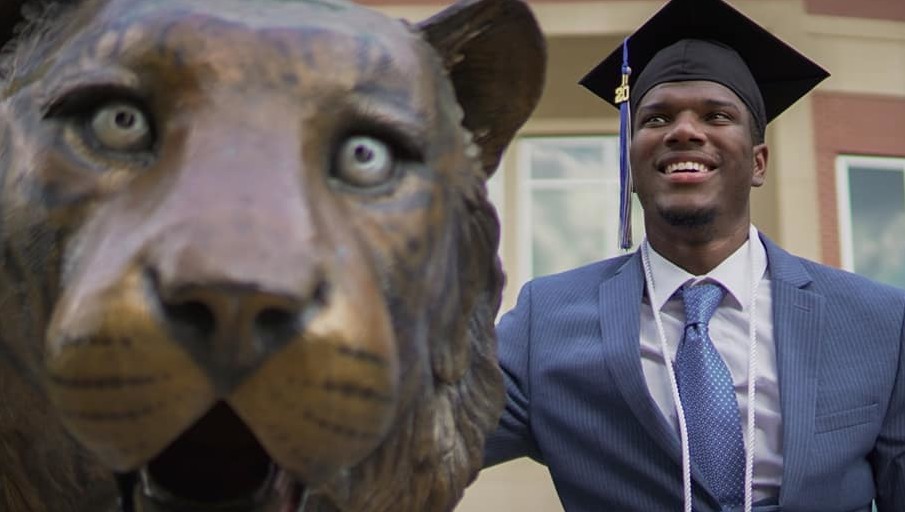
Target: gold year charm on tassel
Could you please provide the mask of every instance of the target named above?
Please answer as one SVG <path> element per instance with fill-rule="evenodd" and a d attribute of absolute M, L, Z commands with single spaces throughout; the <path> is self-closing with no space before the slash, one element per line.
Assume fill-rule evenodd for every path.
<path fill-rule="evenodd" d="M 629 73 L 622 74 L 622 81 L 620 87 L 616 88 L 615 93 L 615 102 L 620 103 L 628 101 L 630 96 L 629 76 L 630 70 Z"/>

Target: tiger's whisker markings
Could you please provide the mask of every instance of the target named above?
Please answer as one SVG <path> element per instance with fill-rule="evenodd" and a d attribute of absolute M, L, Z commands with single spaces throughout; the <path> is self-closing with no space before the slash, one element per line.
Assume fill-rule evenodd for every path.
<path fill-rule="evenodd" d="M 125 376 L 117 375 L 102 377 L 79 377 L 73 378 L 51 373 L 50 378 L 55 385 L 66 388 L 77 389 L 117 389 L 127 387 L 137 387 L 154 385 L 171 379 L 170 375 Z"/>
<path fill-rule="evenodd" d="M 305 420 L 315 424 L 320 428 L 332 434 L 347 438 L 362 440 L 367 440 L 377 438 L 380 434 L 377 432 L 365 431 L 349 427 L 332 422 L 309 411 L 303 411 L 302 416 Z"/>
<path fill-rule="evenodd" d="M 351 346 L 337 343 L 333 346 L 336 352 L 343 356 L 349 357 L 358 361 L 368 363 L 375 366 L 384 367 L 388 365 L 387 360 L 375 353 L 365 350 L 357 349 Z"/>
<path fill-rule="evenodd" d="M 394 397 L 381 392 L 375 389 L 359 385 L 353 382 L 344 382 L 326 381 L 321 384 L 320 388 L 325 391 L 338 393 L 349 397 L 353 397 L 369 401 L 381 402 L 389 404 L 393 402 Z"/>
<path fill-rule="evenodd" d="M 122 411 L 94 411 L 76 410 L 60 409 L 59 413 L 64 417 L 73 420 L 88 422 L 131 422 L 149 416 L 162 409 L 166 404 L 161 402 L 135 409 Z"/>

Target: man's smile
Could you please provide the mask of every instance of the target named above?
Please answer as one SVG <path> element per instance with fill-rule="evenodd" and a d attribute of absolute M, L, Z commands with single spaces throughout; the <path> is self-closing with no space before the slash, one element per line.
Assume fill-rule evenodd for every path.
<path fill-rule="evenodd" d="M 667 165 L 664 170 L 667 175 L 679 172 L 683 173 L 690 172 L 709 172 L 713 170 L 707 165 L 702 163 L 691 161 L 685 161 L 683 162 L 679 162 Z"/>
<path fill-rule="evenodd" d="M 698 156 L 682 155 L 675 155 L 660 160 L 656 166 L 658 172 L 664 175 L 668 182 L 675 184 L 695 184 L 704 182 L 710 179 L 717 169 L 718 165 L 714 160 Z"/>

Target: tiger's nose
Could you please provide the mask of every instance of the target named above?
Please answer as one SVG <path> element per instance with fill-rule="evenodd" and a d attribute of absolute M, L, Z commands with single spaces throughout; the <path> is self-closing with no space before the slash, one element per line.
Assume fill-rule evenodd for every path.
<path fill-rule="evenodd" d="M 221 397 L 228 394 L 272 355 L 300 336 L 306 324 L 327 302 L 328 284 L 321 279 L 312 284 L 308 293 L 289 294 L 284 291 L 270 292 L 254 286 L 231 283 L 189 284 L 164 284 L 155 278 L 155 291 L 159 298 L 162 320 L 171 336 L 189 352 L 198 365 L 204 368 Z"/>

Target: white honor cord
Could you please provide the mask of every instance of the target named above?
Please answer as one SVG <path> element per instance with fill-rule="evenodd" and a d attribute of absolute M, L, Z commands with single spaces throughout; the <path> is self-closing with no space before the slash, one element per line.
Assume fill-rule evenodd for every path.
<path fill-rule="evenodd" d="M 671 363 L 661 316 L 658 308 L 652 306 L 657 303 L 648 251 L 649 244 L 646 238 L 641 243 L 642 261 L 645 273 L 648 294 L 660 341 L 661 350 L 669 378 L 679 426 L 683 476 L 684 512 L 692 512 L 692 490 L 687 427 L 673 367 Z M 755 407 L 757 362 L 756 357 L 756 314 L 757 291 L 761 278 L 754 269 L 754 248 L 749 246 L 749 270 L 752 277 L 749 307 L 749 355 L 747 395 L 748 400 L 747 419 L 747 438 L 745 472 L 745 499 L 744 508 L 745 512 L 751 512 L 753 504 L 752 494 L 753 484 L 753 466 L 755 447 Z M 749 240 L 757 240 L 758 233 L 752 225 L 749 235 Z"/>
<path fill-rule="evenodd" d="M 684 512 L 692 512 L 692 501 L 688 437 L 683 408 L 678 391 L 677 383 L 669 355 L 665 334 L 659 310 L 653 305 L 658 304 L 655 293 L 648 252 L 648 241 L 646 237 L 641 242 L 642 261 L 645 273 L 648 295 L 659 337 L 662 353 L 669 378 L 674 403 L 676 408 L 680 434 L 681 457 L 683 474 Z"/>
<path fill-rule="evenodd" d="M 746 422 L 747 428 L 747 442 L 745 472 L 745 501 L 744 508 L 745 512 L 751 512 L 753 507 L 753 471 L 755 448 L 755 438 L 756 432 L 755 417 L 757 368 L 757 331 L 756 326 L 758 289 L 764 274 L 756 272 L 754 255 L 755 251 L 753 243 L 759 243 L 759 236 L 757 231 L 752 225 L 749 229 L 749 249 L 750 296 L 748 305 L 749 317 L 749 355 L 748 359 L 747 414 Z"/>

